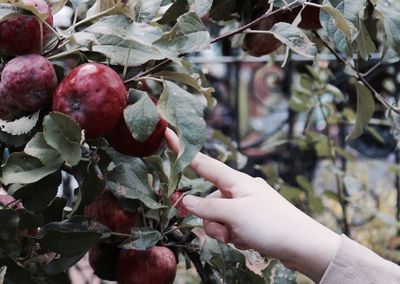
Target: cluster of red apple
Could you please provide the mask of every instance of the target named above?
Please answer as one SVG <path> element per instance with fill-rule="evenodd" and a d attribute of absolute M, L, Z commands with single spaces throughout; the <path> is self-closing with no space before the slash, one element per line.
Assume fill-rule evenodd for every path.
<path fill-rule="evenodd" d="M 148 156 L 154 154 L 159 148 L 163 140 L 163 134 L 168 123 L 161 118 L 153 133 L 145 141 L 140 143 L 133 138 L 123 116 L 123 111 L 127 104 L 127 91 L 119 75 L 110 67 L 97 63 L 87 63 L 74 68 L 58 85 L 56 73 L 50 62 L 39 54 L 43 45 L 49 37 L 52 30 L 47 25 L 43 25 L 35 15 L 21 15 L 9 16 L 0 23 L 0 56 L 17 56 L 9 61 L 1 73 L 0 96 L 2 103 L 0 107 L 0 119 L 9 121 L 50 106 L 52 110 L 64 113 L 74 118 L 85 131 L 87 138 L 96 138 L 104 136 L 113 148 L 126 155 L 139 156 Z M 38 11 L 49 14 L 46 21 L 51 27 L 53 21 L 49 5 L 43 0 L 30 0 L 24 4 L 33 5 Z"/>
<path fill-rule="evenodd" d="M 313 6 L 307 6 L 304 8 L 301 6 L 290 10 L 282 10 L 262 20 L 252 28 L 254 30 L 269 31 L 276 23 L 281 22 L 292 23 L 300 12 L 301 14 L 301 20 L 298 25 L 299 28 L 306 30 L 316 30 L 322 28 L 319 15 L 320 13 L 320 8 Z M 244 42 L 244 49 L 246 49 L 248 53 L 254 56 L 260 56 L 272 53 L 278 49 L 283 44 L 271 34 L 259 33 L 250 33 L 246 35 Z M 252 0 L 252 15 L 251 19 L 254 20 L 260 17 L 270 9 L 270 4 L 264 0 Z M 319 0 L 312 0 L 313 3 L 319 3 Z M 275 6 L 273 9 L 276 10 Z"/>
<path fill-rule="evenodd" d="M 155 246 L 146 250 L 122 250 L 118 247 L 120 243 L 117 239 L 100 241 L 89 250 L 89 262 L 97 275 L 102 278 L 108 280 L 117 280 L 122 284 L 150 284 L 155 283 L 166 284 L 170 284 L 174 282 L 177 266 L 177 261 L 175 255 L 169 248 L 161 246 Z M 134 213 L 126 211 L 119 206 L 116 198 L 108 190 L 104 190 L 95 201 L 85 208 L 84 213 L 88 218 L 106 225 L 111 231 L 123 234 L 129 234 L 134 227 L 140 226 L 140 218 Z"/>

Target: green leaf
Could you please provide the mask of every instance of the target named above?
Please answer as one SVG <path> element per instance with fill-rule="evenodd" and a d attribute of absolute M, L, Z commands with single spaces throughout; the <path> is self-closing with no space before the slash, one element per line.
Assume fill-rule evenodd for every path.
<path fill-rule="evenodd" d="M 331 6 L 328 1 L 324 1 L 324 4 L 322 8 L 325 12 L 329 14 L 334 21 L 336 25 L 337 29 L 338 29 L 343 32 L 343 33 L 347 39 L 352 40 L 354 39 L 357 34 L 354 33 L 356 33 L 356 29 L 352 23 L 346 19 L 344 15 L 337 9 Z M 329 4 L 325 5 L 327 2 Z"/>
<path fill-rule="evenodd" d="M 260 276 L 256 274 L 252 271 L 247 268 L 246 263 L 246 259 L 243 253 L 226 244 L 220 243 L 213 239 L 207 238 L 203 245 L 201 249 L 201 258 L 204 259 L 207 263 L 212 265 L 219 273 L 221 279 L 224 279 L 224 283 L 247 283 L 262 284 L 266 283 L 264 279 Z"/>
<path fill-rule="evenodd" d="M 60 222 L 50 223 L 42 227 L 37 238 L 43 250 L 55 252 L 61 254 L 62 256 L 69 257 L 79 256 L 83 254 L 101 237 L 100 233 L 91 230 L 87 221 L 83 221 L 79 219 L 73 219 Z"/>
<path fill-rule="evenodd" d="M 162 0 L 138 0 L 135 6 L 136 20 L 138 22 L 148 22 L 152 20 L 156 17 L 157 13 L 161 6 Z"/>
<path fill-rule="evenodd" d="M 126 186 L 135 190 L 135 191 L 139 191 L 145 194 L 151 195 L 153 193 L 148 182 L 148 172 L 146 167 L 142 160 L 138 158 L 132 158 L 129 163 L 122 163 L 117 165 L 107 176 L 107 180 Z"/>
<path fill-rule="evenodd" d="M 200 150 L 205 140 L 205 135 L 206 125 L 203 116 L 203 111 L 201 105 L 195 97 L 179 86 L 172 82 L 164 80 L 164 89 L 158 104 L 159 110 L 162 116 L 173 126 L 177 129 L 183 151 L 179 154 L 178 158 L 174 163 L 172 167 L 171 176 L 168 195 L 172 194 L 176 187 L 179 181 L 178 177 L 179 173 L 187 166 L 188 166 L 194 157 Z"/>
<path fill-rule="evenodd" d="M 357 108 L 356 121 L 351 133 L 346 139 L 348 140 L 352 140 L 360 136 L 363 132 L 364 128 L 368 125 L 369 121 L 373 114 L 375 109 L 375 104 L 373 96 L 371 92 L 366 86 L 361 83 L 357 82 L 356 84 L 357 94 Z"/>
<path fill-rule="evenodd" d="M 120 246 L 123 249 L 127 249 L 146 250 L 154 246 L 161 240 L 162 236 L 160 232 L 156 230 L 149 228 L 134 228 L 131 233 L 131 237 L 129 241 L 126 242 Z"/>
<path fill-rule="evenodd" d="M 12 209 L 1 209 L 0 212 L 0 239 L 4 241 L 5 240 L 7 240 L 14 239 L 16 234 L 19 221 L 19 215 L 17 211 Z"/>
<path fill-rule="evenodd" d="M 315 214 L 319 214 L 323 212 L 324 208 L 322 201 L 322 200 L 318 195 L 314 194 L 310 194 L 309 196 L 308 194 L 308 200 L 309 206 L 313 213 Z"/>
<path fill-rule="evenodd" d="M 154 131 L 160 119 L 156 106 L 149 96 L 146 94 L 142 94 L 142 92 L 135 92 L 135 90 L 130 90 L 130 97 L 137 93 L 138 97 L 135 103 L 128 106 L 124 109 L 124 117 L 127 124 L 133 136 L 138 142 L 145 142 Z"/>
<path fill-rule="evenodd" d="M 161 54 L 159 49 L 152 44 L 161 37 L 162 31 L 158 28 L 142 23 L 133 22 L 121 15 L 116 15 L 102 18 L 94 24 L 85 29 L 85 31 L 80 33 L 75 33 L 72 37 L 74 40 L 75 45 L 86 47 L 89 50 L 102 53 L 110 59 L 110 63 L 125 66 L 139 66 L 151 60 L 159 60 L 165 58 L 165 55 Z"/>
<path fill-rule="evenodd" d="M 38 181 L 19 188 L 15 190 L 12 189 L 11 191 L 15 198 L 22 200 L 24 205 L 26 209 L 36 212 L 39 212 L 47 207 L 57 195 L 58 187 L 61 183 L 61 171 L 57 171 L 51 174 L 44 177 Z"/>
<path fill-rule="evenodd" d="M 315 149 L 317 152 L 318 157 L 322 158 L 323 157 L 330 157 L 331 153 L 330 151 L 331 145 L 330 147 L 330 142 L 327 137 L 322 137 L 317 141 L 315 145 Z"/>
<path fill-rule="evenodd" d="M 352 32 L 356 30 L 352 28 L 353 24 L 345 19 L 343 14 L 344 12 L 344 1 L 336 1 L 335 3 L 336 5 L 334 9 L 328 0 L 324 1 L 324 5 L 326 5 L 328 11 L 321 9 L 320 13 L 320 17 L 321 23 L 329 38 L 334 44 L 337 49 L 342 52 L 347 54 L 349 56 L 353 56 L 353 49 L 351 43 L 351 39 L 348 38 L 348 36 L 352 37 Z M 327 12 L 330 11 L 333 15 Z"/>
<path fill-rule="evenodd" d="M 288 23 L 283 22 L 279 22 L 272 27 L 270 31 L 274 36 L 276 38 L 283 43 L 292 50 L 297 53 L 303 56 L 310 58 L 314 58 L 317 54 L 317 50 L 314 44 L 307 37 L 302 30 Z"/>
<path fill-rule="evenodd" d="M 22 152 L 13 152 L 9 157 L 6 163 L 3 168 L 2 178 L 1 179 L 4 184 L 8 185 L 12 183 L 24 184 L 28 184 L 36 182 L 54 172 L 59 169 L 59 165 L 54 165 L 47 167 L 42 164 L 39 159 L 29 156 Z"/>
<path fill-rule="evenodd" d="M 59 151 L 62 157 L 69 165 L 74 166 L 78 164 L 82 156 L 81 143 L 82 138 L 81 129 L 79 125 L 75 120 L 68 116 L 64 114 L 56 112 L 52 112 L 45 117 L 43 123 L 43 132 L 44 138 L 49 145 L 58 151 Z"/>
<path fill-rule="evenodd" d="M 354 27 L 359 28 L 360 19 L 361 20 L 362 20 L 364 16 L 365 11 L 367 4 L 367 0 L 342 0 L 343 3 L 344 1 L 344 9 L 343 13 L 344 17 L 354 25 Z"/>
<path fill-rule="evenodd" d="M 300 199 L 302 195 L 304 195 L 303 191 L 295 187 L 287 186 L 286 187 L 285 185 L 280 187 L 279 192 L 284 198 L 289 200 L 290 201 L 295 201 Z"/>
<path fill-rule="evenodd" d="M 200 79 L 193 78 L 194 74 L 185 73 L 169 71 L 161 71 L 156 73 L 155 72 L 154 76 L 158 76 L 163 78 L 163 79 L 175 81 L 179 83 L 185 84 L 193 88 L 204 95 L 207 100 L 208 104 L 208 108 L 214 106 L 216 102 L 212 95 L 212 94 L 215 90 L 213 88 L 209 87 L 208 88 L 202 87 L 202 83 Z"/>
<path fill-rule="evenodd" d="M 123 163 L 118 165 L 108 174 L 107 179 L 107 187 L 113 192 L 116 197 L 121 198 L 136 200 L 140 200 L 145 206 L 151 209 L 159 209 L 165 207 L 154 200 L 156 199 L 154 192 L 152 191 L 148 182 L 148 173 L 146 167 L 140 159 L 133 159 L 134 163 L 129 164 Z"/>
<path fill-rule="evenodd" d="M 376 10 L 381 13 L 384 28 L 389 46 L 398 53 L 400 53 L 400 12 L 394 5 L 389 2 L 385 1 L 379 1 L 378 5 L 376 6 Z"/>
<path fill-rule="evenodd" d="M 194 12 L 189 12 L 179 17 L 176 24 L 170 31 L 163 34 L 161 38 L 155 41 L 153 45 L 160 48 L 160 52 L 161 52 L 170 58 L 176 58 L 180 54 L 202 51 L 208 49 L 210 46 L 210 36 L 200 18 Z"/>
<path fill-rule="evenodd" d="M 299 175 L 297 176 L 296 177 L 296 181 L 299 186 L 303 189 L 307 191 L 308 193 L 312 193 L 313 192 L 313 188 L 311 184 L 304 176 Z"/>
<path fill-rule="evenodd" d="M 359 52 L 360 56 L 365 60 L 368 60 L 370 54 L 376 51 L 376 47 L 374 42 L 372 40 L 365 25 L 361 19 L 360 20 L 359 29 L 360 33 L 358 35 L 356 39 L 357 45 Z"/>
<path fill-rule="evenodd" d="M 26 145 L 24 151 L 27 154 L 33 157 L 37 158 L 46 166 L 52 166 L 58 164 L 60 167 L 63 161 L 59 152 L 47 144 L 45 139 L 43 133 L 37 133 Z"/>

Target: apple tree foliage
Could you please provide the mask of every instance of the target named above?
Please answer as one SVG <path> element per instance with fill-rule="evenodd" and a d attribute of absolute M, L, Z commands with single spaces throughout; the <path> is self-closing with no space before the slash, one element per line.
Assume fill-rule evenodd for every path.
<path fill-rule="evenodd" d="M 11 283 L 68 283 L 67 270 L 77 263 L 98 240 L 120 236 L 103 225 L 83 217 L 83 210 L 106 188 L 112 192 L 124 209 L 138 214 L 144 224 L 123 237 L 122 248 L 146 249 L 156 245 L 164 245 L 173 249 L 188 268 L 194 266 L 204 283 L 295 283 L 293 273 L 274 260 L 268 261 L 263 270 L 257 271 L 247 264 L 248 254 L 199 234 L 200 220 L 193 216 L 178 219 L 177 211 L 167 197 L 171 196 L 177 188 L 187 187 L 190 193 L 204 195 L 212 189 L 212 185 L 197 177 L 187 167 L 197 152 L 201 150 L 206 138 L 206 124 L 203 117 L 203 110 L 214 106 L 213 92 L 200 68 L 190 62 L 186 55 L 203 51 L 225 38 L 231 38 L 234 46 L 241 46 L 244 37 L 257 22 L 250 23 L 251 1 L 176 0 L 82 1 L 50 0 L 54 14 L 66 4 L 75 10 L 73 24 L 69 27 L 54 29 L 52 37 L 41 53 L 51 61 L 56 70 L 60 82 L 73 67 L 86 62 L 99 62 L 109 65 L 121 75 L 129 91 L 128 106 L 124 111 L 124 117 L 134 138 L 144 142 L 155 128 L 159 118 L 163 117 L 178 134 L 183 151 L 177 155 L 164 146 L 156 155 L 144 158 L 126 156 L 114 151 L 103 138 L 87 139 L 79 124 L 69 116 L 46 109 L 10 122 L 1 122 L 0 134 L 2 161 L 0 181 L 4 190 L 24 205 L 24 209 L 15 210 L 4 205 L 0 212 L 0 282 Z M 315 33 L 298 29 L 299 17 L 290 22 L 277 22 L 268 32 L 284 44 L 283 52 L 287 64 L 294 53 L 315 61 L 315 68 L 310 67 L 293 90 L 289 105 L 294 112 L 309 113 L 322 106 L 331 124 L 343 119 L 354 124 L 348 140 L 358 138 L 367 126 L 377 103 L 385 107 L 395 131 L 399 132 L 399 110 L 391 104 L 368 83 L 367 72 L 360 71 L 372 54 L 379 54 L 381 64 L 397 61 L 400 50 L 400 9 L 396 3 L 380 0 L 325 0 L 318 4 L 322 28 Z M 342 92 L 325 79 L 332 74 L 320 68 L 318 55 L 333 52 L 348 77 L 354 78 L 357 100 L 356 113 L 342 112 L 321 101 L 321 96 L 329 92 L 336 102 L 347 100 Z M 345 151 L 333 144 L 328 135 L 307 131 L 302 142 L 312 143 L 321 157 L 347 156 Z M 33 13 L 44 22 L 45 16 L 20 0 L 0 0 L 0 21 L 13 13 Z M 70 205 L 60 194 L 59 189 L 64 173 L 74 176 L 78 184 Z M 320 200 L 305 177 L 299 176 L 297 180 L 300 189 L 305 193 L 313 212 L 321 211 Z M 309 5 L 308 1 L 276 1 L 271 1 L 277 9 L 285 10 Z M 158 104 L 154 105 L 143 87 L 144 81 L 156 84 Z M 210 21 L 221 27 L 216 34 L 210 32 Z M 233 145 L 229 143 L 230 158 L 235 159 L 237 155 Z M 34 235 L 20 233 L 33 228 L 41 228 Z M 11 11 L 2 3 L 10 3 L 19 9 Z M 285 187 L 282 193 L 289 198 L 293 192 Z M 4 64 L 11 58 L 3 57 L 0 64 Z M 269 17 L 271 10 L 260 17 Z"/>

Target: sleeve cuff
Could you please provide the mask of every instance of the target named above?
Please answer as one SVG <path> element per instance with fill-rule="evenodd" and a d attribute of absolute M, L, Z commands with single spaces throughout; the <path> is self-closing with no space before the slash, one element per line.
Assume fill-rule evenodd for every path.
<path fill-rule="evenodd" d="M 354 284 L 363 283 L 363 284 L 374 283 L 396 284 L 400 283 L 400 267 L 393 263 L 384 259 L 375 253 L 365 247 L 343 235 L 341 235 L 341 242 L 338 250 L 334 258 L 329 265 L 320 283 L 321 284 L 343 284 L 350 283 Z"/>

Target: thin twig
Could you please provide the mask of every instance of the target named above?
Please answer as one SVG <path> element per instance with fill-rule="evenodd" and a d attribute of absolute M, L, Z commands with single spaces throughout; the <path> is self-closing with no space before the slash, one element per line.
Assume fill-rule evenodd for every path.
<path fill-rule="evenodd" d="M 379 60 L 377 63 L 366 72 L 364 73 L 360 73 L 363 77 L 367 77 L 369 75 L 379 67 L 381 66 L 382 62 L 382 60 Z"/>

